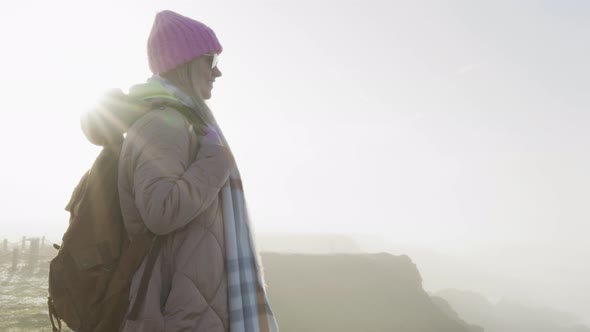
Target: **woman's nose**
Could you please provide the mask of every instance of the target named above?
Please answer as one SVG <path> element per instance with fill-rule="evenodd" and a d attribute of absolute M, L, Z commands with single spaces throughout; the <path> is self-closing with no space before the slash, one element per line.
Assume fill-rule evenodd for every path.
<path fill-rule="evenodd" d="M 221 77 L 222 76 L 222 72 L 220 70 L 218 66 L 217 66 L 213 68 L 213 76 L 217 78 L 217 77 Z"/>

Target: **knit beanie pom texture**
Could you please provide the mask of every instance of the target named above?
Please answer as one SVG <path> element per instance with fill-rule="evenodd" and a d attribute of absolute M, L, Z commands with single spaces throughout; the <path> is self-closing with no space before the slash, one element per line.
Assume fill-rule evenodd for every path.
<path fill-rule="evenodd" d="M 155 18 L 148 41 L 148 58 L 150 70 L 155 74 L 159 74 L 164 73 L 199 56 L 212 52 L 221 53 L 223 49 L 212 29 L 202 23 L 169 10 L 158 12 Z"/>

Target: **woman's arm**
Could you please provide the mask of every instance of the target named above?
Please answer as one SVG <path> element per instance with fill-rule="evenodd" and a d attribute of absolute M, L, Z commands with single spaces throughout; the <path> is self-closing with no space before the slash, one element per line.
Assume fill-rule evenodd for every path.
<path fill-rule="evenodd" d="M 190 153 L 190 136 L 194 135 L 184 117 L 176 111 L 168 109 L 163 111 L 157 111 L 150 119 L 141 129 L 135 139 L 141 139 L 141 149 L 134 165 L 133 184 L 135 196 L 135 203 L 147 228 L 157 235 L 170 233 L 186 225 L 209 207 L 217 196 L 220 189 L 227 180 L 234 165 L 233 158 L 226 147 L 215 144 L 207 144 L 206 139 L 200 147 L 194 162 L 189 165 Z"/>

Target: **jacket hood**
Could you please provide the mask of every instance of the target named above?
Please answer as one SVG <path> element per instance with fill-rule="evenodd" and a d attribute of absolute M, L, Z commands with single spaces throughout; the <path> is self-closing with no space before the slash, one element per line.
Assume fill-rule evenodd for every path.
<path fill-rule="evenodd" d="M 149 111 L 159 106 L 167 105 L 175 107 L 182 107 L 182 103 L 177 99 L 173 93 L 168 90 L 161 84 L 154 81 L 137 85 L 131 88 L 129 94 L 125 94 L 122 90 L 118 89 L 109 90 L 105 93 L 96 106 L 85 113 L 81 117 L 81 127 L 87 139 L 92 143 L 99 146 L 108 146 L 120 144 L 123 140 L 123 135 L 134 122 Z"/>

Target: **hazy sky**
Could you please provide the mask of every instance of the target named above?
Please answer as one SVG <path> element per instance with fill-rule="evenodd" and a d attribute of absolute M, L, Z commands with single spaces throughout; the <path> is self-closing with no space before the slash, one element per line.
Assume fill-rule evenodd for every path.
<path fill-rule="evenodd" d="M 3 67 L 0 148 L 4 155 L 0 177 L 1 221 L 0 236 L 45 235 L 59 238 L 69 218 L 63 209 L 75 184 L 99 151 L 85 140 L 78 123 L 80 113 L 89 108 L 104 89 L 139 83 L 148 77 L 145 44 L 155 12 L 168 8 L 205 22 L 215 30 L 224 47 L 219 66 L 224 75 L 216 83 L 211 105 L 229 139 L 242 172 L 252 216 L 258 232 L 324 232 L 377 234 L 394 243 L 427 246 L 441 251 L 460 252 L 481 245 L 503 248 L 531 244 L 575 261 L 590 257 L 588 241 L 590 210 L 590 110 L 590 1 L 452 1 L 448 5 L 438 1 L 98 1 L 56 1 L 17 1 L 0 7 L 0 35 Z M 538 271 L 553 269 L 549 263 Z"/>

